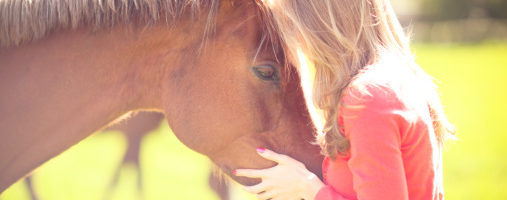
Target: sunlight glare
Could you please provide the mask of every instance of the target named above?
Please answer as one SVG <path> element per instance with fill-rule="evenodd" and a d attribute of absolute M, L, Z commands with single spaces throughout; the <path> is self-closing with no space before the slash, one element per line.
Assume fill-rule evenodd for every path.
<path fill-rule="evenodd" d="M 262 2 L 266 4 L 267 7 L 272 8 L 273 8 L 273 7 L 275 4 L 275 0 L 262 0 Z"/>
<path fill-rule="evenodd" d="M 316 71 L 314 66 L 299 48 L 297 50 L 297 54 L 299 62 L 299 71 L 301 79 L 301 83 L 303 91 L 306 104 L 312 120 L 318 134 L 321 134 L 324 126 L 324 119 L 322 114 L 322 110 L 316 108 L 313 102 L 313 91 L 314 79 Z"/>

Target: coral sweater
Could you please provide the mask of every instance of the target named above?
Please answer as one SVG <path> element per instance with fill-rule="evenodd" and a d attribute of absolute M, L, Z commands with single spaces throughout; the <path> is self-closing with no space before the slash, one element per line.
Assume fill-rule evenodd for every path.
<path fill-rule="evenodd" d="M 436 139 L 428 107 L 423 93 L 414 81 L 414 76 L 409 75 L 405 76 L 399 69 L 390 70 L 380 69 L 375 70 L 366 68 L 358 76 L 344 93 L 343 102 L 349 107 L 342 107 L 338 115 L 338 122 L 341 126 L 342 133 L 350 140 L 350 151 L 348 156 L 337 157 L 334 161 L 327 156 L 323 162 L 323 175 L 326 186 L 320 189 L 314 200 L 374 199 L 378 200 L 387 199 L 392 200 L 415 199 L 443 199 L 441 148 Z"/>

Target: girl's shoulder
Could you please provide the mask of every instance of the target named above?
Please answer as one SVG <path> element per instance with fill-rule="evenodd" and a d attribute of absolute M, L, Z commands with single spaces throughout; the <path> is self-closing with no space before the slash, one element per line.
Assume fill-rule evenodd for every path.
<path fill-rule="evenodd" d="M 429 127 L 431 124 L 431 118 L 426 94 L 423 90 L 427 85 L 420 86 L 424 82 L 407 68 L 409 67 L 399 66 L 372 65 L 361 70 L 343 93 L 342 100 L 338 116 L 338 123 L 345 126 L 343 131 L 348 138 L 351 133 L 344 130 L 348 128 L 367 125 L 373 127 L 382 127 L 386 124 L 396 125 L 399 130 L 404 130 L 399 135 L 400 138 L 404 138 L 414 126 Z"/>
<path fill-rule="evenodd" d="M 348 87 L 343 91 L 342 104 L 345 108 L 362 108 L 372 110 L 384 110 L 419 111 L 427 109 L 427 102 L 425 94 L 430 87 L 423 77 L 418 77 L 411 66 L 406 65 L 400 62 L 394 61 L 385 61 L 370 65 L 365 67 L 353 78 Z"/>
<path fill-rule="evenodd" d="M 401 91 L 399 91 L 400 85 L 402 87 L 401 80 L 395 80 L 401 78 L 400 74 L 396 74 L 395 70 L 391 69 L 392 68 L 378 65 L 371 65 L 365 67 L 358 72 L 351 81 L 347 88 L 344 91 L 342 100 L 344 105 L 351 105 L 366 104 L 370 102 L 385 103 L 401 103 L 401 99 L 399 98 Z"/>

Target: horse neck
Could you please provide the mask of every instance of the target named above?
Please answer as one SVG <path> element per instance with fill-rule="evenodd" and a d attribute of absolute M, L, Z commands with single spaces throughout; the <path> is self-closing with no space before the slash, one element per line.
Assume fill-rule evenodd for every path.
<path fill-rule="evenodd" d="M 111 121 L 132 110 L 143 109 L 160 110 L 160 87 L 164 72 L 170 69 L 160 69 L 166 65 L 157 66 L 157 61 L 162 53 L 160 43 L 149 36 L 126 31 L 124 26 L 111 30 L 90 34 L 88 30 L 69 31 L 52 35 L 48 38 L 15 48 L 0 49 L 0 109 L 2 114 L 0 120 L 0 191 L 34 168 L 85 138 L 93 132 L 105 126 Z M 153 41 L 140 41 L 140 38 L 149 38 Z M 178 57 L 177 52 L 171 52 L 171 56 Z M 165 38 L 172 38 L 166 31 Z"/>

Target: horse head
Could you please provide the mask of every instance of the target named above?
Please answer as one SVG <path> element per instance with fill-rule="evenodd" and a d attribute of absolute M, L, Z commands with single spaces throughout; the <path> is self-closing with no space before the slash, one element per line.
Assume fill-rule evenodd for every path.
<path fill-rule="evenodd" d="M 268 38 L 263 28 L 265 25 L 253 3 L 232 8 L 222 4 L 217 18 L 216 33 L 207 43 L 200 56 L 180 59 L 178 67 L 164 78 L 164 112 L 174 133 L 188 147 L 207 156 L 228 175 L 243 184 L 251 184 L 260 181 L 232 176 L 232 170 L 239 168 L 266 168 L 276 164 L 258 156 L 255 150 L 258 146 L 291 156 L 303 162 L 313 172 L 320 175 L 322 157 L 319 153 L 319 147 L 312 144 L 314 130 L 306 108 L 297 71 L 288 63 L 284 63 L 283 54 Z M 185 55 L 194 55 L 192 51 Z"/>

